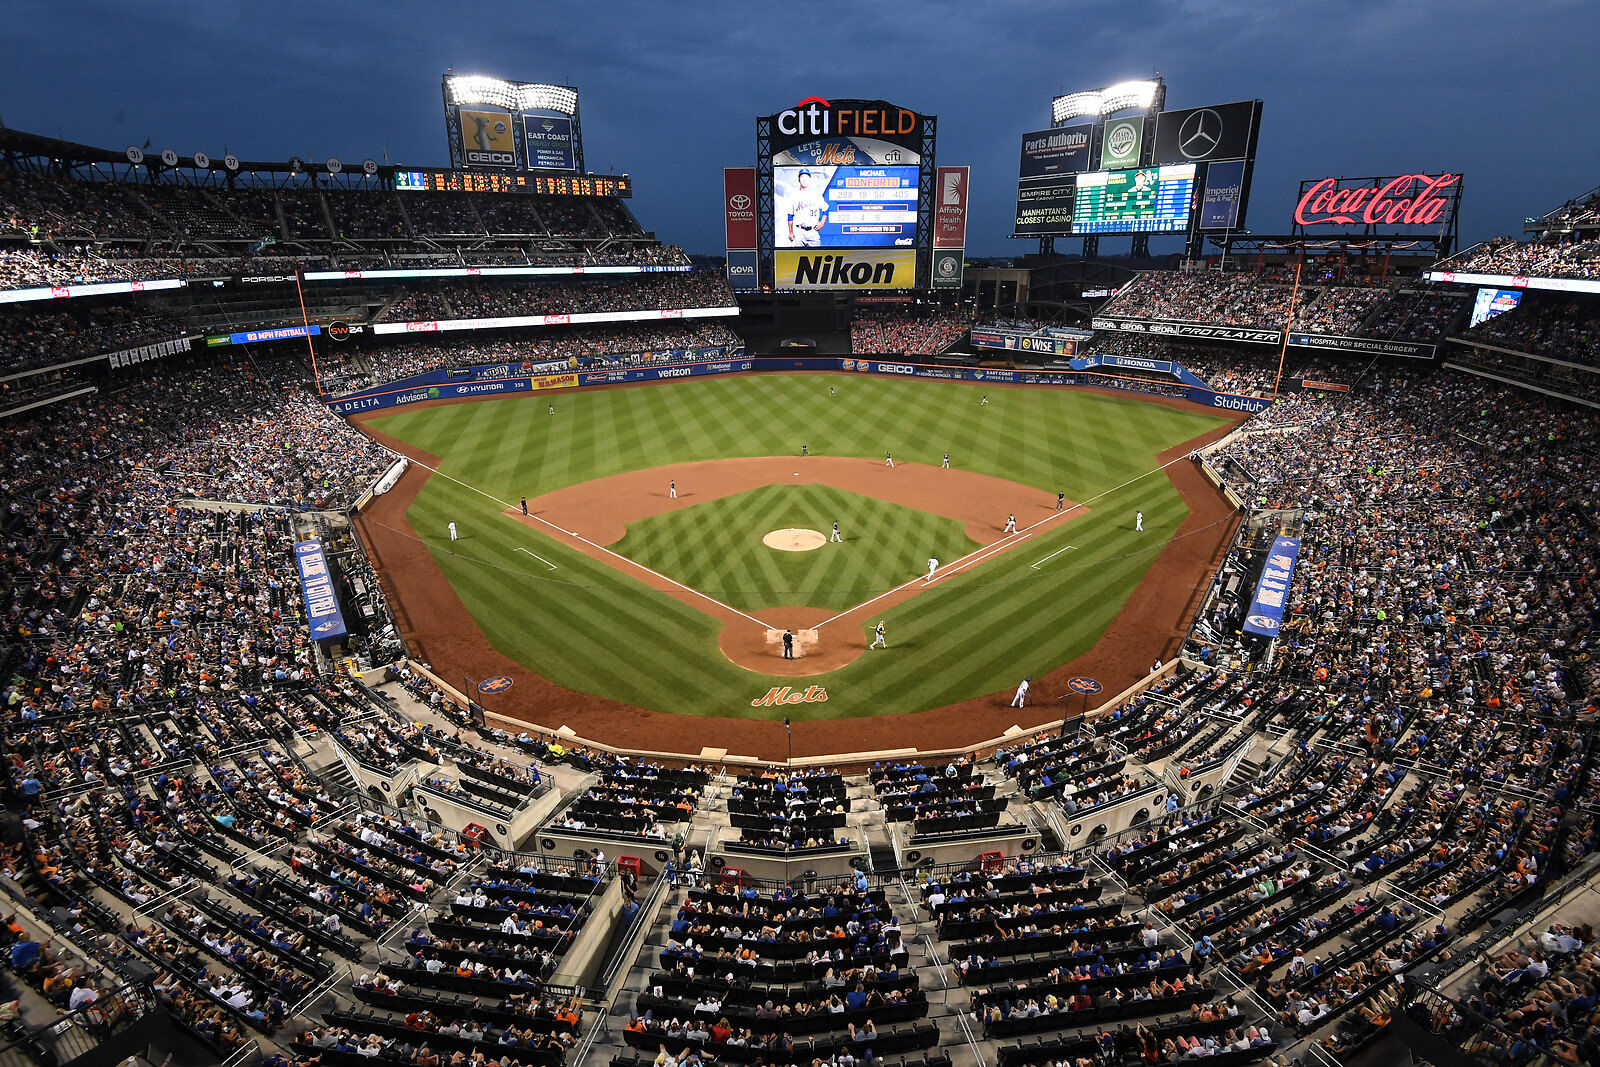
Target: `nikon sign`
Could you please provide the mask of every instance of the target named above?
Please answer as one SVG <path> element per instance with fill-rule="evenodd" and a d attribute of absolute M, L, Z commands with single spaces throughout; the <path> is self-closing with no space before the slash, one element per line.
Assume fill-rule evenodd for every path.
<path fill-rule="evenodd" d="M 775 255 L 775 285 L 777 289 L 802 290 L 912 289 L 916 286 L 916 250 L 912 248 L 893 249 L 833 250 L 776 250 Z"/>

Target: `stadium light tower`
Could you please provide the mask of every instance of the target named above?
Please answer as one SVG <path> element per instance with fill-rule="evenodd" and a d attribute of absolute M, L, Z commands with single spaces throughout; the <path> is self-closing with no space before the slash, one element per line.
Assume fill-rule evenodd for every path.
<path fill-rule="evenodd" d="M 574 87 L 545 83 L 512 81 L 481 74 L 458 74 L 447 72 L 442 79 L 443 100 L 452 167 L 459 170 L 465 165 L 497 167 L 503 169 L 537 169 L 526 142 L 523 117 L 530 115 L 556 116 L 558 122 L 570 123 L 570 130 L 559 130 L 563 137 L 570 136 L 572 172 L 584 173 L 578 93 Z M 462 108 L 493 108 L 494 112 L 471 112 L 483 124 L 496 123 L 501 144 L 477 144 L 480 153 L 498 152 L 502 154 L 473 159 L 468 140 L 462 138 Z M 550 169 L 568 170 L 565 161 Z"/>
<path fill-rule="evenodd" d="M 1051 108 L 1051 125 L 1058 128 L 1080 119 L 1090 119 L 1099 129 L 1099 135 L 1103 136 L 1106 118 L 1116 112 L 1135 109 L 1145 112 L 1146 133 L 1140 146 L 1139 166 L 1147 165 L 1153 156 L 1154 146 L 1153 134 L 1155 119 L 1164 106 L 1166 88 L 1164 80 L 1159 75 L 1153 78 L 1128 80 L 1096 89 L 1066 94 L 1053 98 Z M 1137 234 L 1133 238 L 1131 255 L 1148 257 L 1149 235 Z M 1083 240 L 1083 255 L 1086 259 L 1098 254 L 1098 236 L 1086 235 Z M 1054 251 L 1053 237 L 1040 237 L 1040 254 L 1048 254 Z"/>

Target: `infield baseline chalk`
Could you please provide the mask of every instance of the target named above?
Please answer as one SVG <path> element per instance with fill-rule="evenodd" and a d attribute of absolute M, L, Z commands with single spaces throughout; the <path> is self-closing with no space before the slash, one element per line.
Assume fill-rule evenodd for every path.
<path fill-rule="evenodd" d="M 553 570 L 558 568 L 543 557 L 525 548 L 518 547 L 515 551 L 523 552 L 529 555 L 543 563 L 548 567 Z"/>
<path fill-rule="evenodd" d="M 1170 466 L 1189 458 L 1177 457 L 1098 494 L 1086 501 L 1074 503 L 1072 507 L 1052 514 L 1021 529 L 1018 534 L 1026 534 L 1038 527 L 1067 516 L 1093 502 L 1157 473 L 1163 472 Z M 815 628 L 820 628 L 826 624 L 848 616 L 908 586 L 926 582 L 925 578 L 919 577 L 903 583 L 817 624 Z M 985 556 L 992 550 L 1006 545 L 1008 540 L 1002 540 L 952 563 L 951 568 L 964 567 L 969 562 L 977 562 L 971 556 Z"/>
<path fill-rule="evenodd" d="M 1057 550 L 1044 558 L 1031 565 L 1031 569 L 1037 569 L 1043 563 L 1066 551 L 1076 550 L 1076 547 L 1069 545 Z"/>
<path fill-rule="evenodd" d="M 696 590 L 652 569 L 642 565 L 538 516 L 527 516 L 533 520 L 619 560 L 630 566 L 650 574 L 706 601 L 768 629 L 774 628 L 772 625 Z M 481 495 L 494 502 L 501 504 L 508 516 L 519 508 L 459 479 L 444 473 L 437 469 L 412 458 L 412 463 Z M 386 450 L 398 456 L 402 454 L 385 446 Z"/>

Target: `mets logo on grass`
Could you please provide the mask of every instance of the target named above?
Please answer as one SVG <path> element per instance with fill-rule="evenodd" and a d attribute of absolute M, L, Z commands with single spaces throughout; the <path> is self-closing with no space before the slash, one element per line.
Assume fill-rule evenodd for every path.
<path fill-rule="evenodd" d="M 752 707 L 769 707 L 790 704 L 827 702 L 828 698 L 825 688 L 818 686 L 811 686 L 801 691 L 793 690 L 789 687 L 773 687 L 763 696 L 750 702 Z"/>
<path fill-rule="evenodd" d="M 477 687 L 479 692 L 487 694 L 504 692 L 513 686 L 514 682 L 510 677 L 502 675 L 488 678 L 479 683 Z"/>

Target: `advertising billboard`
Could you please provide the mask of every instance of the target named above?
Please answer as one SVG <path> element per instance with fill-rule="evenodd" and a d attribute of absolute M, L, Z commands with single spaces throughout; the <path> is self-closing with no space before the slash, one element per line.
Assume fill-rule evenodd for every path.
<path fill-rule="evenodd" d="M 576 156 L 572 121 L 569 116 L 553 114 L 527 114 L 523 116 L 525 152 L 528 170 L 547 170 L 576 171 Z"/>
<path fill-rule="evenodd" d="M 1072 232 L 1073 210 L 1075 194 L 1075 177 L 1068 176 L 1056 182 L 1022 183 L 1018 188 L 1015 219 L 1013 234 L 1020 236 L 1068 235 Z"/>
<path fill-rule="evenodd" d="M 1074 174 L 1089 170 L 1092 164 L 1090 149 L 1094 127 L 1093 123 L 1083 123 L 1070 126 L 1023 134 L 1018 176 L 1021 182 Z"/>
<path fill-rule="evenodd" d="M 1274 539 L 1242 629 L 1246 632 L 1269 638 L 1276 638 L 1281 629 L 1287 605 L 1287 598 L 1300 547 L 1299 538 L 1279 536 Z"/>
<path fill-rule="evenodd" d="M 933 243 L 934 248 L 964 248 L 968 212 L 969 166 L 945 166 L 937 168 L 936 185 L 938 199 L 935 207 Z"/>
<path fill-rule="evenodd" d="M 916 243 L 918 166 L 812 166 L 774 166 L 774 246 L 780 248 L 910 247 Z"/>
<path fill-rule="evenodd" d="M 1187 230 L 1192 206 L 1196 169 L 1192 164 L 1087 173 L 1077 176 L 1072 229 L 1073 234 L 1181 233 Z"/>
<path fill-rule="evenodd" d="M 1302 181 L 1300 198 L 1293 215 L 1298 226 L 1356 227 L 1361 226 L 1436 227 L 1449 224 L 1458 206 L 1461 188 L 1461 175 L 1457 173 L 1430 174 L 1419 172 L 1397 176 L 1352 179 L 1330 178 Z"/>
<path fill-rule="evenodd" d="M 931 267 L 932 275 L 930 282 L 931 288 L 941 288 L 956 289 L 962 287 L 964 275 L 964 249 L 935 249 L 932 255 Z"/>
<path fill-rule="evenodd" d="M 1143 115 L 1109 120 L 1105 124 L 1101 145 L 1100 170 L 1112 170 L 1132 168 L 1139 165 L 1143 141 L 1145 120 Z"/>
<path fill-rule="evenodd" d="M 758 255 L 755 249 L 729 249 L 726 254 L 727 279 L 730 287 L 736 291 L 759 289 L 757 273 Z"/>
<path fill-rule="evenodd" d="M 1239 159 L 1214 162 L 1207 165 L 1204 189 L 1201 200 L 1198 224 L 1199 229 L 1233 229 L 1241 226 L 1243 206 L 1245 202 L 1246 160 Z"/>
<path fill-rule="evenodd" d="M 832 252 L 778 249 L 774 255 L 775 275 L 774 284 L 776 289 L 803 290 L 907 289 L 916 287 L 916 250 L 912 248 L 843 250 Z"/>
<path fill-rule="evenodd" d="M 301 582 L 308 626 L 315 641 L 329 641 L 344 637 L 348 632 L 339 604 L 321 541 L 309 540 L 295 544 L 295 559 Z"/>
<path fill-rule="evenodd" d="M 1157 117 L 1152 162 L 1177 164 L 1254 158 L 1262 101 L 1254 100 L 1225 104 L 1166 111 Z"/>
<path fill-rule="evenodd" d="M 829 100 L 812 96 L 769 118 L 773 165 L 884 165 L 919 164 L 923 115 L 883 101 Z"/>
<path fill-rule="evenodd" d="M 730 250 L 743 249 L 755 249 L 757 245 L 756 183 L 754 167 L 724 168 L 725 248 Z"/>
<path fill-rule="evenodd" d="M 510 112 L 463 108 L 458 111 L 461 141 L 461 157 L 465 164 L 475 166 L 514 167 L 518 164 L 515 141 L 514 117 Z"/>

